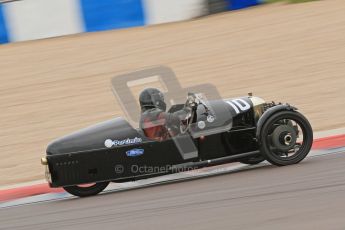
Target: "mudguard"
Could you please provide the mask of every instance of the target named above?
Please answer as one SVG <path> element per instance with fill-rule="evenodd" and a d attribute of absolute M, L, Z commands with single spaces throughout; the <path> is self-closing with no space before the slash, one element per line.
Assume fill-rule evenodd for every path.
<path fill-rule="evenodd" d="M 270 108 L 265 111 L 260 118 L 257 123 L 256 136 L 258 143 L 260 143 L 260 136 L 261 130 L 263 126 L 268 119 L 270 117 L 274 114 L 281 111 L 294 111 L 298 110 L 297 108 L 292 106 L 288 104 L 280 104 L 282 105 L 277 105 Z"/>

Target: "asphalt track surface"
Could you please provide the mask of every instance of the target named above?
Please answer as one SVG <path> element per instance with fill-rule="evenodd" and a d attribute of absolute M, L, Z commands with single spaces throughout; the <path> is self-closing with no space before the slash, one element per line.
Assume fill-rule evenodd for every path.
<path fill-rule="evenodd" d="M 305 159 L 302 163 L 286 167 L 277 167 L 266 164 L 262 164 L 257 167 L 242 169 L 231 173 L 189 181 L 156 186 L 122 192 L 112 192 L 88 198 L 67 199 L 0 209 L 0 229 L 31 229 L 35 230 L 44 229 L 175 229 L 302 229 L 345 229 L 345 153 L 337 153 L 318 156 Z"/>

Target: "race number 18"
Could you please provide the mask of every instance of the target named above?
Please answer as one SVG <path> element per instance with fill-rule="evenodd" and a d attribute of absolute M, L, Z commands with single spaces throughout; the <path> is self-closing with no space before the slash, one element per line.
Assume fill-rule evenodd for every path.
<path fill-rule="evenodd" d="M 236 114 L 239 114 L 241 110 L 243 112 L 249 109 L 250 109 L 250 107 L 249 103 L 242 99 L 233 99 L 235 100 L 227 101 L 225 102 L 227 103 L 235 110 Z"/>

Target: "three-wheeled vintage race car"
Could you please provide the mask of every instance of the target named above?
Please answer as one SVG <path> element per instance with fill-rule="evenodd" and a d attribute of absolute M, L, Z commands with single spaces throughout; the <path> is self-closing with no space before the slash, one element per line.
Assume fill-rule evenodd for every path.
<path fill-rule="evenodd" d="M 197 104 L 196 110 L 192 110 L 185 121 L 181 122 L 180 133 L 164 141 L 151 140 L 139 129 L 134 129 L 124 118 L 116 118 L 90 127 L 53 141 L 47 148 L 46 156 L 41 159 L 42 164 L 46 166 L 46 177 L 51 187 L 62 187 L 68 192 L 79 197 L 94 195 L 104 190 L 110 182 L 125 182 L 137 180 L 209 166 L 232 162 L 239 162 L 247 164 L 257 164 L 265 160 L 277 166 L 296 164 L 305 158 L 311 149 L 313 138 L 312 128 L 307 119 L 292 106 L 287 104 L 266 103 L 263 99 L 250 95 L 234 99 L 224 99 L 209 101 L 205 100 L 202 94 L 189 93 L 188 101 Z M 188 103 L 173 105 L 168 112 L 174 112 L 184 107 Z"/>

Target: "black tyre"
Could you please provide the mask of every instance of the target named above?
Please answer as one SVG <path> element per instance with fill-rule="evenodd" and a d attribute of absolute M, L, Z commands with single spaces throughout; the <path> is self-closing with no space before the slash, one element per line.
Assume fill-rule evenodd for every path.
<path fill-rule="evenodd" d="M 255 156 L 254 156 L 246 158 L 239 160 L 239 162 L 243 164 L 254 165 L 258 164 L 264 161 L 266 159 L 261 155 L 257 155 Z"/>
<path fill-rule="evenodd" d="M 108 186 L 109 182 L 99 182 L 101 183 L 96 183 L 89 186 L 81 186 L 77 185 L 73 186 L 63 187 L 64 190 L 71 194 L 75 196 L 83 197 L 92 196 L 97 194 L 101 192 Z"/>
<path fill-rule="evenodd" d="M 313 141 L 313 132 L 310 124 L 304 116 L 298 112 L 294 111 L 282 111 L 274 114 L 265 122 L 261 130 L 260 137 L 260 150 L 266 160 L 275 165 L 282 166 L 294 164 L 298 163 L 304 159 L 310 151 Z"/>

